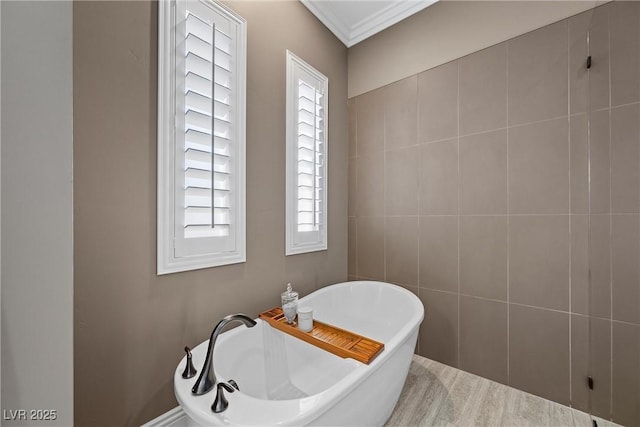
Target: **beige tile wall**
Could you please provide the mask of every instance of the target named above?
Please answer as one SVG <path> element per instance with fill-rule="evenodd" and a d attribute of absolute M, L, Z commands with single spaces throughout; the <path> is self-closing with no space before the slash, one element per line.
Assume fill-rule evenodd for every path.
<path fill-rule="evenodd" d="M 637 2 L 613 2 L 349 100 L 349 272 L 350 278 L 384 280 L 404 286 L 420 296 L 426 311 L 418 346 L 419 354 L 583 410 L 590 408 L 596 415 L 630 425 L 640 425 L 640 8 Z M 588 28 L 593 66 L 589 76 L 585 68 Z M 590 397 L 585 381 L 590 372 L 596 386 Z"/>

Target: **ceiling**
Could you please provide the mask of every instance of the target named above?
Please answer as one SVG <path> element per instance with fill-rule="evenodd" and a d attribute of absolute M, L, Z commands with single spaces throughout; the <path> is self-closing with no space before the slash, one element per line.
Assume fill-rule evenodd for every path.
<path fill-rule="evenodd" d="M 310 11 L 348 47 L 352 46 L 434 3 L 439 0 L 300 0 Z"/>

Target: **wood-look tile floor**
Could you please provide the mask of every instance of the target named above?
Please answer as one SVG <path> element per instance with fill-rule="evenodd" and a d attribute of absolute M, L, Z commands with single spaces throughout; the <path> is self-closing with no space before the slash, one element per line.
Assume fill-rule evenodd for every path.
<path fill-rule="evenodd" d="M 405 385 L 396 408 L 387 422 L 387 427 L 432 426 L 569 426 L 591 427 L 592 423 L 588 414 L 545 399 L 419 356 L 414 355 Z M 618 424 L 596 418 L 599 427 L 614 427 Z"/>

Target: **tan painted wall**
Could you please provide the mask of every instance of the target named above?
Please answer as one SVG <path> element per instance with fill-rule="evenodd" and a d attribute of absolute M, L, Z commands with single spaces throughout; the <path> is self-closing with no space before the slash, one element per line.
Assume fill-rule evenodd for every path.
<path fill-rule="evenodd" d="M 174 407 L 172 374 L 186 345 L 194 346 L 207 338 L 216 322 L 227 313 L 243 312 L 252 316 L 279 303 L 279 294 L 289 280 L 304 295 L 320 287 L 347 279 L 347 125 L 346 121 L 347 49 L 298 2 L 230 2 L 230 6 L 248 20 L 247 152 L 247 263 L 156 277 L 156 119 L 157 5 L 149 2 L 74 2 L 74 150 L 75 396 L 75 425 L 138 425 Z M 285 153 L 285 48 L 291 50 L 329 77 L 330 94 L 329 141 L 329 251 L 284 257 Z"/>
<path fill-rule="evenodd" d="M 560 1 L 471 1 L 444 0 L 433 5 L 349 49 L 349 98 L 356 96 L 450 61 L 584 11 L 604 2 L 590 0 Z"/>

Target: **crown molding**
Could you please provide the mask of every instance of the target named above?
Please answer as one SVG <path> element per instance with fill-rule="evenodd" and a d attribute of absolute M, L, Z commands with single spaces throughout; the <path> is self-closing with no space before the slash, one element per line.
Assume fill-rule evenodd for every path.
<path fill-rule="evenodd" d="M 371 36 L 399 22 L 408 17 L 433 4 L 439 0 L 413 0 L 411 1 L 396 1 L 386 7 L 378 12 L 370 15 L 353 25 L 350 30 L 348 48 Z"/>
<path fill-rule="evenodd" d="M 332 6 L 333 1 L 313 0 L 300 0 L 304 6 L 312 12 L 340 41 L 348 47 L 350 47 L 371 36 L 389 27 L 415 13 L 433 4 L 439 0 L 399 0 L 393 1 L 385 7 L 373 13 L 363 17 L 357 22 L 352 24 L 346 23 L 338 16 Z"/>
<path fill-rule="evenodd" d="M 333 12 L 330 7 L 328 2 L 307 0 L 300 0 L 303 5 L 308 9 L 344 44 L 348 47 L 350 47 L 349 40 L 349 29 Z"/>

